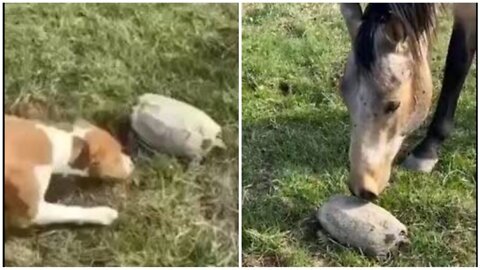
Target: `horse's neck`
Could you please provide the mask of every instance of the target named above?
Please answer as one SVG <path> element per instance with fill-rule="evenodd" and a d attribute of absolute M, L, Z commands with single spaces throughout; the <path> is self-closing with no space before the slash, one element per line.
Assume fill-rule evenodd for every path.
<path fill-rule="evenodd" d="M 425 119 L 428 114 L 431 104 L 433 88 L 431 73 L 430 69 L 429 64 L 425 56 L 424 58 L 414 64 L 414 70 L 412 80 L 412 112 L 409 120 L 409 124 L 407 130 L 412 130 L 417 128 Z"/>

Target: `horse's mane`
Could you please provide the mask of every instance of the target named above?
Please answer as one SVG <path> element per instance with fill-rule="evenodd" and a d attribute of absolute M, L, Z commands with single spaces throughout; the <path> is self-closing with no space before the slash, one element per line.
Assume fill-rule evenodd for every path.
<path fill-rule="evenodd" d="M 393 16 L 399 19 L 405 30 L 405 33 L 414 57 L 418 57 L 422 54 L 420 43 L 423 35 L 426 34 L 429 40 L 433 34 L 434 27 L 437 14 L 437 8 L 436 4 L 423 4 L 401 3 L 375 3 L 368 5 L 363 13 L 362 22 L 357 34 L 355 42 L 355 55 L 359 64 L 367 70 L 370 70 L 372 64 L 375 60 L 375 48 L 374 43 L 376 30 L 382 24 L 386 23 Z"/>

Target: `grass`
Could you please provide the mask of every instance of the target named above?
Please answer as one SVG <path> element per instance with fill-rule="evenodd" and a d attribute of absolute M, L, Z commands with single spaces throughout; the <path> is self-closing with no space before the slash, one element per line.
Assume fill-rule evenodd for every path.
<path fill-rule="evenodd" d="M 214 151 L 200 167 L 192 171 L 185 170 L 185 164 L 173 157 L 160 155 L 137 162 L 138 185 L 129 186 L 128 193 L 118 185 L 94 184 L 88 180 L 73 181 L 74 189 L 64 190 L 63 196 L 55 199 L 68 203 L 81 203 L 87 205 L 109 203 L 120 209 L 120 219 L 109 227 L 53 227 L 45 229 L 36 228 L 19 235 L 9 235 L 6 244 L 6 264 L 13 266 L 238 266 L 238 27 L 238 5 L 234 4 L 7 4 L 5 10 L 5 112 L 54 121 L 70 120 L 80 116 L 109 129 L 117 135 L 121 122 L 141 93 L 152 92 L 167 95 L 192 104 L 210 114 L 223 128 L 228 151 Z"/>
<path fill-rule="evenodd" d="M 242 181 L 243 185 L 242 236 L 243 266 L 474 266 L 476 262 L 476 135 L 476 64 L 470 71 L 457 109 L 455 130 L 442 149 L 440 161 L 432 173 L 426 174 L 407 171 L 396 164 L 392 178 L 393 184 L 380 198 L 379 204 L 391 212 L 409 228 L 412 244 L 411 248 L 392 260 L 380 262 L 362 256 L 357 250 L 334 243 L 324 234 L 317 235 L 317 224 L 312 218 L 314 211 L 331 196 L 337 193 L 349 194 L 345 183 L 348 172 L 349 119 L 338 93 L 338 84 L 350 47 L 347 31 L 337 5 L 324 4 L 244 4 L 242 53 L 243 59 Z M 433 48 L 431 65 L 437 97 L 440 86 L 452 22 L 450 17 L 444 13 L 440 19 L 437 39 Z M 426 130 L 424 126 L 405 142 L 403 153 L 417 143 Z"/>

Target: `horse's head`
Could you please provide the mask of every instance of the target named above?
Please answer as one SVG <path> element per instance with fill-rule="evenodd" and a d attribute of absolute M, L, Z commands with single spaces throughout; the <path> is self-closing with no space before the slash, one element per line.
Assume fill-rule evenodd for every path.
<path fill-rule="evenodd" d="M 427 61 L 427 31 L 430 26 L 413 25 L 406 23 L 408 16 L 397 16 L 389 4 L 374 4 L 367 7 L 363 16 L 359 5 L 345 4 L 341 9 L 347 23 L 352 41 L 352 51 L 348 58 L 344 75 L 341 84 L 341 94 L 350 114 L 351 124 L 349 188 L 354 195 L 369 199 L 377 197 L 387 186 L 391 171 L 392 163 L 407 133 L 417 127 L 425 118 L 430 104 L 432 87 L 429 67 Z M 428 20 L 418 20 L 416 24 L 425 23 L 432 23 Z M 414 12 L 413 7 L 401 11 Z M 422 14 L 429 18 L 430 14 Z"/>

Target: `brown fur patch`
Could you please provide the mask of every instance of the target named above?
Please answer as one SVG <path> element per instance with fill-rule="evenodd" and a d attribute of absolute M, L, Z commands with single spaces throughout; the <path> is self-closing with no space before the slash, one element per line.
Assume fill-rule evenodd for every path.
<path fill-rule="evenodd" d="M 90 162 L 90 155 L 89 148 L 85 140 L 75 136 L 73 139 L 72 148 L 72 156 L 70 161 L 69 164 L 72 168 L 83 170 L 87 168 L 89 166 Z"/>
<path fill-rule="evenodd" d="M 12 178 L 11 174 L 5 177 L 5 206 L 4 210 L 5 210 L 7 214 L 11 214 L 14 211 L 23 215 L 26 216 L 30 207 L 29 206 L 26 201 L 21 198 L 19 189 Z"/>
<path fill-rule="evenodd" d="M 23 161 L 27 160 L 34 164 L 39 165 L 50 164 L 52 161 L 52 145 L 46 134 L 41 130 L 36 127 L 37 122 L 12 116 L 5 116 L 5 159 L 15 158 Z"/>
<path fill-rule="evenodd" d="M 8 225 L 27 225 L 24 223 L 33 218 L 37 211 L 37 203 L 39 199 L 39 188 L 34 173 L 35 166 L 51 164 L 52 160 L 52 145 L 46 134 L 41 130 L 36 127 L 37 122 L 7 115 L 5 119 L 5 170 L 4 175 L 5 193 L 5 212 Z"/>
<path fill-rule="evenodd" d="M 33 173 L 33 165 L 20 161 L 11 161 L 9 160 L 5 167 L 5 175 L 4 179 L 5 183 L 4 198 L 5 202 L 4 209 L 5 210 L 6 222 L 8 226 L 21 226 L 28 225 L 28 222 L 37 214 L 37 203 L 39 199 L 38 184 Z"/>
<path fill-rule="evenodd" d="M 127 172 L 122 159 L 122 148 L 119 142 L 108 132 L 99 128 L 92 126 L 91 130 L 87 132 L 84 138 L 89 147 L 90 161 L 90 173 L 96 177 L 107 178 L 125 179 L 129 176 L 129 172 Z"/>

